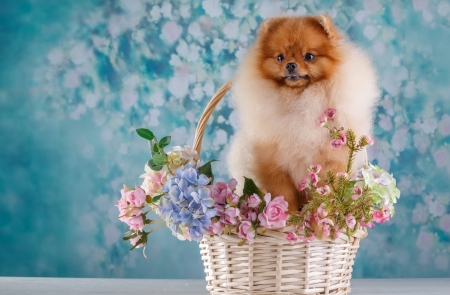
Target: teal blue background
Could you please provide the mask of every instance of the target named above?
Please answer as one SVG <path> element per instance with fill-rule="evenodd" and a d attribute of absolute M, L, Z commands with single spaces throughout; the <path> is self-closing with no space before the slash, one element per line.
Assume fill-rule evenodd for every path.
<path fill-rule="evenodd" d="M 133 129 L 144 126 L 156 131 L 157 136 L 172 135 L 175 145 L 191 144 L 196 123 L 208 100 L 217 88 L 233 75 L 246 48 L 253 42 L 256 31 L 263 18 L 282 14 L 329 13 L 339 28 L 372 55 L 383 90 L 381 103 L 377 110 L 375 131 L 376 143 L 369 152 L 373 162 L 394 173 L 403 194 L 396 208 L 397 214 L 389 223 L 376 226 L 362 243 L 354 268 L 354 277 L 450 277 L 450 154 L 449 49 L 450 43 L 450 2 L 441 0 L 387 1 L 376 0 L 356 1 L 156 1 L 132 0 L 114 1 L 0 0 L 0 276 L 171 278 L 203 278 L 202 263 L 196 242 L 180 242 L 165 228 L 152 235 L 146 251 L 148 259 L 144 259 L 140 250 L 129 252 L 129 244 L 119 240 L 127 228 L 117 220 L 118 210 L 113 206 L 120 196 L 119 190 L 123 184 L 141 184 L 139 177 L 148 158 L 147 144 L 136 136 Z M 217 158 L 222 160 L 214 167 L 219 179 L 227 178 L 228 174 L 224 160 L 237 120 L 230 103 L 226 100 L 217 107 L 206 132 L 203 159 Z"/>

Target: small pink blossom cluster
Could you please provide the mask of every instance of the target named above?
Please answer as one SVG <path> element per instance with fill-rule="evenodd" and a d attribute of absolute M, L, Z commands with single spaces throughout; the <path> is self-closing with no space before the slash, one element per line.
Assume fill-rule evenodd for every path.
<path fill-rule="evenodd" d="M 121 198 L 116 206 L 118 207 L 120 213 L 118 219 L 127 224 L 130 228 L 130 230 L 141 231 L 143 230 L 145 224 L 144 221 L 144 216 L 142 213 L 143 207 L 146 200 L 146 195 L 144 190 L 136 186 L 134 190 L 125 186 L 121 191 Z M 136 237 L 129 240 L 133 246 L 140 240 L 141 236 L 139 235 Z M 143 247 L 143 243 L 135 247 L 138 248 Z"/>
<path fill-rule="evenodd" d="M 335 117 L 336 113 L 336 109 L 332 108 L 327 108 L 329 109 L 325 110 L 323 114 L 316 120 L 316 124 L 320 126 L 320 127 L 324 127 L 326 124 L 328 120 L 332 120 Z"/>
<path fill-rule="evenodd" d="M 269 193 L 265 195 L 263 199 L 256 194 L 248 196 L 241 200 L 238 195 L 234 193 L 237 183 L 236 179 L 231 179 L 229 183 L 219 182 L 211 187 L 211 195 L 215 202 L 214 206 L 218 211 L 217 215 L 213 220 L 213 224 L 207 230 L 209 234 L 220 235 L 224 233 L 228 233 L 234 225 L 238 230 L 238 236 L 250 243 L 253 243 L 256 236 L 256 227 L 261 226 L 269 229 L 276 228 L 281 228 L 286 226 L 288 205 L 283 196 L 279 196 L 272 199 Z"/>
<path fill-rule="evenodd" d="M 318 174 L 321 170 L 321 165 L 317 164 L 312 164 L 308 169 L 308 176 L 304 178 L 303 179 L 300 184 L 298 189 L 301 191 L 305 190 L 306 188 L 315 189 L 318 194 L 322 196 L 330 195 L 331 191 L 330 186 L 326 185 L 325 185 L 321 187 L 317 187 L 318 182 L 321 180 L 318 175 Z"/>
<path fill-rule="evenodd" d="M 389 219 L 391 214 L 391 211 L 388 205 L 384 205 L 380 210 L 375 210 L 373 213 L 373 220 L 378 223 L 383 223 L 390 220 Z"/>

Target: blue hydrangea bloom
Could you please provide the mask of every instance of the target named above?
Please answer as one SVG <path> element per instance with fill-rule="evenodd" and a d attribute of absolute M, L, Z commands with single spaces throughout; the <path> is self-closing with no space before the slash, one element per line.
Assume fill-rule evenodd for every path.
<path fill-rule="evenodd" d="M 188 239 L 199 241 L 201 240 L 205 232 L 204 228 L 211 226 L 211 218 L 217 214 L 216 209 L 212 207 L 214 203 L 209 188 L 206 187 L 211 179 L 200 173 L 194 164 L 189 164 L 177 170 L 176 175 L 169 177 L 162 191 L 166 193 L 161 198 L 158 205 L 158 210 L 161 217 L 168 225 L 174 235 L 181 235 Z"/>

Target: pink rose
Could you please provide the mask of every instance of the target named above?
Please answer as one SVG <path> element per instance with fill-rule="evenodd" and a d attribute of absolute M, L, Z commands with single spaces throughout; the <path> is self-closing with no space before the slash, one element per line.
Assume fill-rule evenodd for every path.
<path fill-rule="evenodd" d="M 139 241 L 141 238 L 141 236 L 138 236 L 129 240 L 132 245 L 135 246 L 138 241 L 139 243 Z M 137 244 L 136 248 L 140 248 L 144 246 L 144 244 L 142 243 L 138 245 Z"/>
<path fill-rule="evenodd" d="M 316 119 L 316 124 L 321 127 L 322 127 L 326 124 L 327 120 L 327 116 L 325 115 L 321 115 L 320 117 Z"/>
<path fill-rule="evenodd" d="M 240 212 L 238 208 L 230 207 L 229 207 L 223 212 L 219 212 L 220 217 L 220 221 L 225 224 L 229 225 L 233 225 L 237 224 L 240 219 Z"/>
<path fill-rule="evenodd" d="M 230 180 L 228 184 L 224 182 L 217 182 L 211 189 L 211 196 L 217 205 L 225 205 L 226 203 L 226 198 L 228 197 L 232 197 L 232 196 L 237 184 L 237 182 L 234 178 Z"/>
<path fill-rule="evenodd" d="M 238 236 L 242 238 L 247 240 L 249 243 L 253 243 L 254 242 L 255 232 L 253 227 L 250 221 L 244 221 L 239 225 L 239 229 Z"/>
<path fill-rule="evenodd" d="M 353 215 L 352 214 L 348 214 L 346 217 L 346 223 L 349 228 L 353 230 L 356 224 L 356 221 Z"/>
<path fill-rule="evenodd" d="M 217 222 L 213 222 L 211 226 L 207 228 L 206 227 L 206 231 L 210 234 L 217 235 L 221 235 L 224 229 L 224 224 L 222 222 L 218 221 Z"/>
<path fill-rule="evenodd" d="M 128 213 L 129 209 L 125 208 L 124 209 L 120 209 L 119 211 L 119 215 L 118 219 L 123 222 L 126 223 L 128 223 L 128 219 L 130 218 L 125 215 Z"/>
<path fill-rule="evenodd" d="M 332 108 L 328 108 L 328 109 L 324 111 L 324 115 L 329 119 L 333 119 L 335 117 L 336 113 L 336 109 Z"/>
<path fill-rule="evenodd" d="M 295 243 L 298 239 L 297 235 L 295 233 L 289 232 L 286 236 L 286 240 L 290 242 L 292 246 L 294 243 L 295 245 Z"/>
<path fill-rule="evenodd" d="M 254 209 L 255 208 L 250 208 L 247 203 L 245 201 L 241 203 L 240 210 L 241 215 L 247 220 L 250 221 L 256 221 L 257 217 L 257 215 Z"/>
<path fill-rule="evenodd" d="M 286 213 L 288 209 L 288 203 L 284 200 L 284 196 L 275 197 L 272 201 L 270 193 L 265 195 L 264 200 L 266 201 L 266 205 L 262 213 L 259 214 L 258 218 L 262 226 L 268 228 L 279 227 L 277 228 L 285 227 L 288 216 Z"/>
<path fill-rule="evenodd" d="M 328 185 L 324 185 L 324 186 L 317 188 L 316 192 L 323 196 L 327 195 L 331 193 L 331 190 L 329 186 Z"/>
<path fill-rule="evenodd" d="M 239 200 L 239 196 L 237 194 L 233 193 L 232 192 L 231 196 L 228 196 L 227 198 L 227 202 L 230 202 L 234 204 L 238 204 Z"/>
<path fill-rule="evenodd" d="M 145 169 L 146 173 L 141 175 L 140 178 L 144 178 L 144 180 L 141 186 L 141 187 L 145 192 L 148 195 L 153 196 L 158 195 L 163 187 L 167 180 L 167 173 L 161 170 L 162 171 L 155 171 L 151 170 L 146 164 Z"/>
<path fill-rule="evenodd" d="M 248 198 L 247 204 L 248 202 L 248 207 L 253 208 L 257 208 L 260 204 L 262 202 L 260 197 L 258 195 L 254 194 Z"/>
<path fill-rule="evenodd" d="M 119 210 L 127 208 L 129 206 L 128 204 L 125 196 L 124 196 L 117 202 L 119 203 L 115 206 L 117 206 Z"/>
<path fill-rule="evenodd" d="M 143 216 L 141 215 L 137 216 L 130 217 L 127 221 L 127 223 L 130 227 L 130 229 L 135 230 L 142 230 L 144 227 L 144 223 Z"/>
<path fill-rule="evenodd" d="M 128 191 L 126 194 L 127 198 L 130 203 L 131 206 L 136 207 L 142 207 L 145 202 L 146 198 L 146 194 L 145 194 L 144 190 L 139 187 L 136 186 L 135 190 Z"/>

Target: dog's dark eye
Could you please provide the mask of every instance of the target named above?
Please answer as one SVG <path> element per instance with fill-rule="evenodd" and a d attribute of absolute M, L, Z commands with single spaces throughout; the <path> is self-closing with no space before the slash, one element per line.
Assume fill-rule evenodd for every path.
<path fill-rule="evenodd" d="M 315 59 L 315 56 L 314 55 L 310 53 L 306 53 L 304 57 L 304 60 L 307 61 L 311 61 Z"/>
<path fill-rule="evenodd" d="M 279 54 L 277 57 L 278 62 L 282 62 L 285 58 L 286 57 L 282 54 Z"/>

